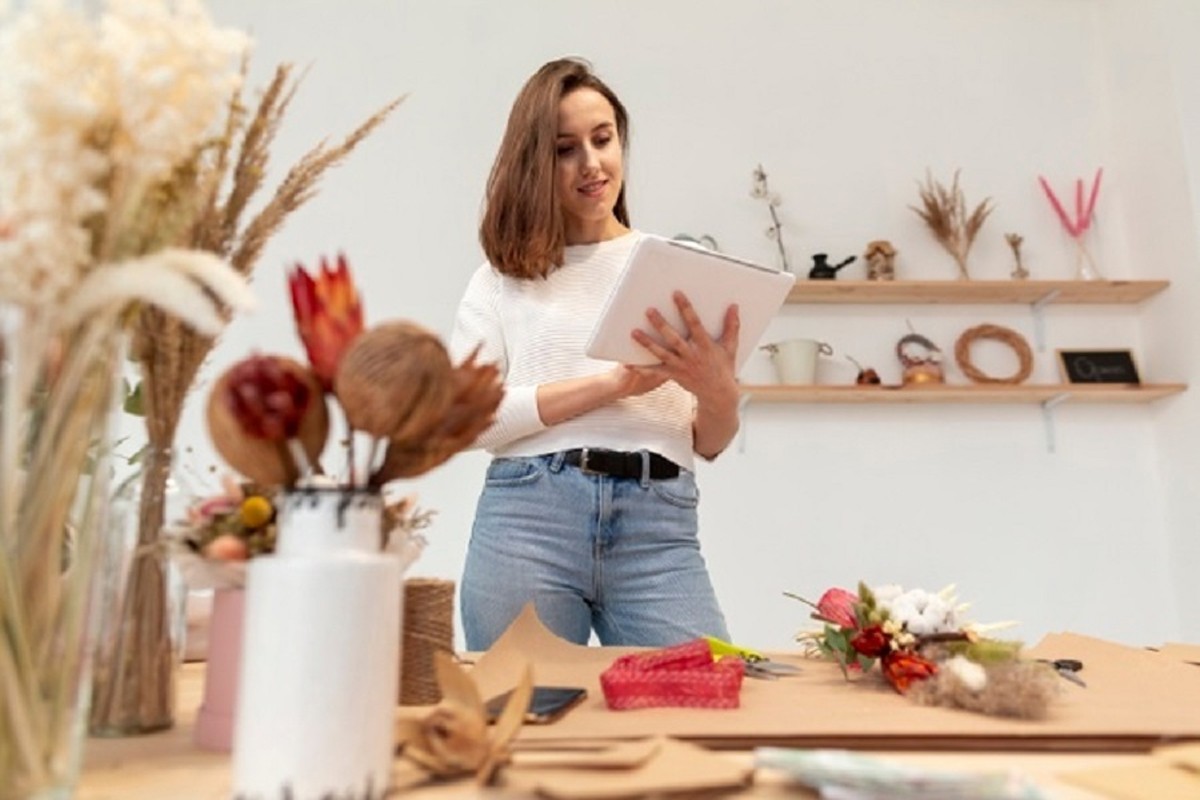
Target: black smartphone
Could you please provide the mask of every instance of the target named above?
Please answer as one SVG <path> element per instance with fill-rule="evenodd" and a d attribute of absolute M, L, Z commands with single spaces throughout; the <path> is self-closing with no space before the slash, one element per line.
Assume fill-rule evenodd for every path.
<path fill-rule="evenodd" d="M 587 695 L 586 689 L 575 687 L 539 686 L 534 687 L 530 703 L 525 715 L 525 722 L 533 724 L 545 724 L 557 720 L 569 710 L 583 701 Z M 503 710 L 513 692 L 509 691 L 488 700 L 485 705 L 489 721 L 495 721 Z"/>

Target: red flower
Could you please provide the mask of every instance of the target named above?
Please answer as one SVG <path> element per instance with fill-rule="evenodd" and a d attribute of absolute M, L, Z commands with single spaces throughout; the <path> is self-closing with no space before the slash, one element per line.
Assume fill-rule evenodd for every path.
<path fill-rule="evenodd" d="M 843 628 L 858 629 L 858 624 L 855 612 L 855 607 L 859 601 L 858 596 L 843 589 L 833 588 L 825 592 L 816 605 L 818 618 Z"/>
<path fill-rule="evenodd" d="M 856 652 L 869 658 L 878 658 L 889 651 L 891 642 L 891 636 L 883 632 L 881 625 L 877 624 L 862 629 L 850 640 L 850 644 Z"/>
<path fill-rule="evenodd" d="M 884 676 L 887 680 L 898 692 L 905 693 L 914 681 L 924 680 L 935 675 L 938 670 L 935 663 L 913 653 L 897 651 L 892 651 L 883 656 L 881 663 L 881 668 Z"/>
<path fill-rule="evenodd" d="M 340 359 L 351 343 L 362 331 L 364 326 L 362 305 L 351 277 L 345 257 L 339 254 L 336 269 L 331 269 L 323 256 L 319 272 L 313 277 L 298 263 L 288 276 L 298 333 L 304 345 L 314 372 L 324 388 L 329 391 Z"/>

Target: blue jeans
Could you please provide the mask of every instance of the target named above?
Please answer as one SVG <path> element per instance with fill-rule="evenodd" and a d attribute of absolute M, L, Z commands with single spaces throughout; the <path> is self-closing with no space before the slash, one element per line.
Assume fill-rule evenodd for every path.
<path fill-rule="evenodd" d="M 586 645 L 593 628 L 604 645 L 668 646 L 706 634 L 728 639 L 726 625 L 715 596 L 697 540 L 697 490 L 693 474 L 683 469 L 677 479 L 619 478 L 583 473 L 558 454 L 496 459 L 490 464 L 478 505 L 461 586 L 461 605 L 467 649 L 484 651 L 500 636 L 528 602 L 533 601 L 541 621 L 560 638 Z"/>

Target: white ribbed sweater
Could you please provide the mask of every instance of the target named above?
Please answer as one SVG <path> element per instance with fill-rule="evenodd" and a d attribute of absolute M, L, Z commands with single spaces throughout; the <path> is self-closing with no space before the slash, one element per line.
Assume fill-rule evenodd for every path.
<path fill-rule="evenodd" d="M 480 363 L 496 362 L 507 388 L 495 422 L 474 444 L 498 456 L 529 456 L 586 446 L 625 450 L 646 449 L 660 453 L 690 471 L 694 466 L 692 425 L 695 397 L 671 381 L 644 395 L 622 399 L 552 426 L 544 425 L 537 410 L 536 389 L 540 384 L 582 377 L 610 370 L 614 363 L 589 358 L 583 353 L 596 319 L 640 234 L 634 232 L 600 243 L 566 247 L 563 265 L 544 279 L 521 280 L 501 275 L 486 263 L 476 270 L 460 303 L 449 348 L 456 364 L 480 344 Z"/>

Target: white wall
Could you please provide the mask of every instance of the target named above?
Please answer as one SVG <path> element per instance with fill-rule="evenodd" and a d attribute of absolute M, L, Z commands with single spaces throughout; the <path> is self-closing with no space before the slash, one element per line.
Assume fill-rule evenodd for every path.
<path fill-rule="evenodd" d="M 481 259 L 475 232 L 484 182 L 514 94 L 534 68 L 559 54 L 585 54 L 625 100 L 634 125 L 628 187 L 635 226 L 662 234 L 709 233 L 729 252 L 771 263 L 765 207 L 748 196 L 751 169 L 761 161 L 783 199 L 784 236 L 794 263 L 804 268 L 811 253 L 858 254 L 869 239 L 888 238 L 898 247 L 901 278 L 952 278 L 955 267 L 910 209 L 926 169 L 944 181 L 959 167 L 968 200 L 996 202 L 970 261 L 976 278 L 1005 278 L 1013 265 L 1002 234 L 1021 232 L 1034 278 L 1071 277 L 1066 241 L 1035 182 L 1040 172 L 1061 187 L 1104 166 L 1098 248 L 1108 278 L 1171 278 L 1170 292 L 1139 307 L 1051 307 L 1046 314 L 1047 353 L 1039 353 L 1033 381 L 1054 381 L 1053 347 L 1134 347 L 1147 380 L 1193 381 L 1196 363 L 1197 248 L 1197 57 L 1188 50 L 1200 27 L 1190 0 L 851 1 L 781 0 L 566 3 L 360 0 L 356 4 L 214 0 L 218 20 L 251 27 L 258 41 L 252 76 L 260 83 L 278 60 L 310 66 L 276 150 L 275 175 L 317 139 L 344 131 L 396 93 L 412 93 L 394 119 L 324 183 L 322 192 L 270 245 L 256 274 L 263 310 L 234 324 L 213 357 L 217 368 L 255 348 L 299 355 L 284 292 L 284 267 L 343 249 L 353 262 L 371 321 L 404 316 L 448 334 L 458 296 Z M 1200 636 L 1190 575 L 1200 563 L 1197 540 L 1195 392 L 1151 406 L 1059 407 L 1048 429 L 1037 406 L 749 406 L 738 443 L 716 463 L 701 466 L 703 545 L 736 639 L 764 647 L 785 647 L 807 615 L 783 590 L 815 597 L 829 586 L 893 582 L 934 589 L 955 581 L 977 620 L 1019 619 L 1015 635 L 1034 641 L 1048 631 L 1067 629 L 1139 645 Z M 959 332 L 985 321 L 1009 325 L 1033 339 L 1033 317 L 1024 307 L 792 307 L 785 309 L 766 337 L 815 336 L 898 380 L 893 347 L 910 322 L 951 354 Z M 458 577 L 486 457 L 471 452 L 412 485 L 438 516 L 420 574 Z M 214 461 L 194 402 L 181 435 L 197 464 Z M 979 346 L 977 364 L 999 374 L 1013 365 L 1004 349 Z M 761 354 L 742 373 L 748 383 L 770 378 Z M 854 372 L 835 361 L 824 380 L 845 383 Z M 966 382 L 951 364 L 949 380 Z"/>

